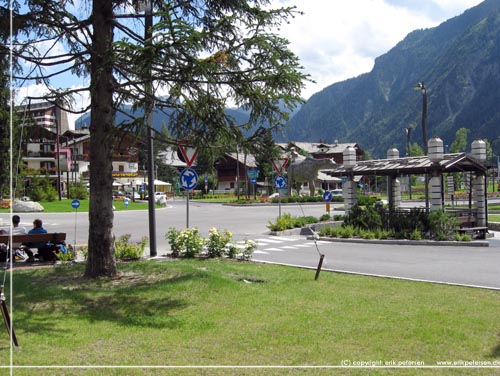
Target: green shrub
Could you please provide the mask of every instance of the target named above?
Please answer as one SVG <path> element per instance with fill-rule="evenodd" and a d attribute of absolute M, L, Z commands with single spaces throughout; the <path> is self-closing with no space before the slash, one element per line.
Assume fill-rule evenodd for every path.
<path fill-rule="evenodd" d="M 33 177 L 30 185 L 27 191 L 29 197 L 34 201 L 47 201 L 51 202 L 56 200 L 58 196 L 58 193 L 56 189 L 52 184 L 48 176 L 42 177 Z"/>
<path fill-rule="evenodd" d="M 66 248 L 66 253 L 60 252 L 55 253 L 56 258 L 60 261 L 64 262 L 68 262 L 72 261 L 76 259 L 76 253 L 71 245 L 68 245 Z"/>
<path fill-rule="evenodd" d="M 239 252 L 240 251 L 237 245 L 231 242 L 230 242 L 228 243 L 227 243 L 224 250 L 224 254 L 229 258 L 235 258 L 236 256 Z"/>
<path fill-rule="evenodd" d="M 283 213 L 281 216 L 276 219 L 276 222 L 269 222 L 267 227 L 271 230 L 274 231 L 282 231 L 284 230 L 293 228 L 293 224 L 292 215 L 289 213 Z"/>
<path fill-rule="evenodd" d="M 258 245 L 257 242 L 253 241 L 254 240 L 246 239 L 244 245 L 242 254 L 242 258 L 246 260 L 250 259 L 253 253 L 257 248 Z"/>
<path fill-rule="evenodd" d="M 395 232 L 396 236 L 400 238 L 407 238 L 412 233 L 414 229 L 419 229 L 420 232 L 424 233 L 429 232 L 429 222 L 427 212 L 423 209 L 414 208 L 409 211 L 386 211 L 382 216 L 383 223 L 387 224 L 386 228 L 391 229 Z"/>
<path fill-rule="evenodd" d="M 182 256 L 188 258 L 192 258 L 199 254 L 203 249 L 206 240 L 199 235 L 199 230 L 196 228 L 179 231 L 173 228 L 170 228 L 166 235 L 166 237 L 169 242 L 173 257 Z"/>
<path fill-rule="evenodd" d="M 319 219 L 320 222 L 328 221 L 331 220 L 331 216 L 328 214 L 323 214 Z"/>
<path fill-rule="evenodd" d="M 359 232 L 359 236 L 364 239 L 375 239 L 375 233 L 373 231 L 369 230 L 360 230 Z"/>
<path fill-rule="evenodd" d="M 394 233 L 392 230 L 388 230 L 380 228 L 376 228 L 374 231 L 375 237 L 378 239 L 387 239 L 392 238 L 394 237 Z"/>
<path fill-rule="evenodd" d="M 295 228 L 303 227 L 309 224 L 317 223 L 318 219 L 312 216 L 296 217 L 292 217 L 291 213 L 285 213 L 276 219 L 276 222 L 268 222 L 267 227 L 272 231 L 282 231 Z"/>
<path fill-rule="evenodd" d="M 115 242 L 115 258 L 123 260 L 124 259 L 137 259 L 141 258 L 144 252 L 145 247 L 147 243 L 147 237 L 143 237 L 139 243 L 130 243 L 131 234 L 124 234 L 119 237 Z"/>
<path fill-rule="evenodd" d="M 318 234 L 321 236 L 331 236 L 333 232 L 333 228 L 337 226 L 328 225 L 323 227 L 318 230 Z"/>
<path fill-rule="evenodd" d="M 430 212 L 429 217 L 429 225 L 430 231 L 433 237 L 438 240 L 449 240 L 454 239 L 455 235 L 455 229 L 458 225 L 456 218 L 452 216 L 448 213 L 441 210 Z"/>
<path fill-rule="evenodd" d="M 369 206 L 365 208 L 360 207 L 359 205 L 355 205 L 344 219 L 344 224 L 363 229 L 373 229 L 377 228 L 382 227 L 382 218 L 380 214 L 376 208 L 372 206 Z"/>
<path fill-rule="evenodd" d="M 413 240 L 422 240 L 423 237 L 421 231 L 417 228 L 416 228 L 411 232 L 410 237 L 410 239 Z"/>
<path fill-rule="evenodd" d="M 358 195 L 357 198 L 357 202 L 359 206 L 364 206 L 368 207 L 369 206 L 373 206 L 376 202 L 378 200 L 377 197 L 374 197 L 362 195 Z"/>
<path fill-rule="evenodd" d="M 472 241 L 472 237 L 468 234 L 465 233 L 461 234 L 457 232 L 456 232 L 454 237 L 455 241 Z"/>
<path fill-rule="evenodd" d="M 88 199 L 89 195 L 87 188 L 83 183 L 77 183 L 73 185 L 71 185 L 70 192 L 70 198 L 73 199 L 85 200 Z"/>
<path fill-rule="evenodd" d="M 232 237 L 232 233 L 226 230 L 224 231 L 220 231 L 216 228 L 209 228 L 209 237 L 206 243 L 206 248 L 208 256 L 212 258 L 221 256 L 225 253 L 226 245 L 231 241 Z"/>
<path fill-rule="evenodd" d="M 313 224 L 318 222 L 318 220 L 316 217 L 310 216 L 306 216 L 304 217 L 299 217 L 292 219 L 294 228 L 303 227 L 309 224 Z"/>
<path fill-rule="evenodd" d="M 343 226 L 341 231 L 340 233 L 340 237 L 343 238 L 353 238 L 356 233 L 357 233 L 357 229 L 354 226 L 350 225 L 346 225 L 348 226 Z"/>
<path fill-rule="evenodd" d="M 88 247 L 82 247 L 77 251 L 80 252 L 82 255 L 84 260 L 86 261 L 88 257 Z M 75 252 L 76 254 L 76 249 Z"/>

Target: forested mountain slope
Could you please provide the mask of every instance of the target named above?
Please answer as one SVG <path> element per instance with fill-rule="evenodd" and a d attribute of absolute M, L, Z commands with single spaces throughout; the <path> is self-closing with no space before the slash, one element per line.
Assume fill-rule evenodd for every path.
<path fill-rule="evenodd" d="M 422 143 L 421 117 L 422 113 L 422 93 L 413 89 L 418 82 L 424 82 L 427 89 L 428 103 L 428 138 L 434 135 L 441 137 L 445 144 L 451 144 L 458 129 L 464 127 L 470 129 L 469 140 L 477 138 L 487 138 L 491 141 L 500 136 L 500 0 L 488 0 L 434 28 L 414 31 L 387 53 L 377 58 L 371 72 L 330 86 L 312 96 L 293 117 L 288 123 L 284 139 L 298 141 L 357 142 L 374 156 L 383 157 L 389 147 L 398 147 L 402 156 L 405 152 L 406 136 L 405 128 L 415 123 L 416 128 L 411 137 L 411 142 Z"/>

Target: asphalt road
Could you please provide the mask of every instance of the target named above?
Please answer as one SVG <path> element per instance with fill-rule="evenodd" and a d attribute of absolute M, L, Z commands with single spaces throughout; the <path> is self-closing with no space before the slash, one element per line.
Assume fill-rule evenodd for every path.
<path fill-rule="evenodd" d="M 489 247 L 370 244 L 327 242 L 315 243 L 304 236 L 271 237 L 266 226 L 269 221 L 275 221 L 279 213 L 279 206 L 260 206 L 238 207 L 195 202 L 191 201 L 189 207 L 189 227 L 198 227 L 203 235 L 207 236 L 210 227 L 231 230 L 234 240 L 257 239 L 259 243 L 259 248 L 252 258 L 256 261 L 276 263 L 313 268 L 317 267 L 320 253 L 325 255 L 323 270 L 331 270 L 381 276 L 500 289 L 500 235 L 489 240 Z M 67 232 L 67 243 L 83 244 L 87 242 L 88 234 L 88 215 L 77 211 L 73 213 L 21 213 L 21 224 L 30 229 L 33 219 L 40 218 L 44 221 L 44 226 L 51 232 Z M 175 201 L 168 201 L 168 207 L 156 210 L 157 255 L 165 254 L 169 248 L 165 235 L 170 227 L 185 228 L 187 224 L 187 207 L 185 201 L 179 199 Z M 128 233 L 132 235 L 132 240 L 138 240 L 143 236 L 149 236 L 148 211 L 115 211 L 114 231 L 117 236 Z M 309 215 L 318 217 L 326 212 L 324 203 L 312 205 L 282 205 L 281 212 L 296 216 Z M 8 214 L 0 214 L 0 222 L 4 224 L 8 223 Z"/>
<path fill-rule="evenodd" d="M 283 264 L 306 267 L 316 270 L 319 260 L 320 254 L 325 254 L 322 270 L 414 280 L 488 288 L 500 289 L 500 247 L 499 240 L 489 240 L 490 247 L 450 246 L 388 245 L 376 244 L 318 241 L 316 245 L 312 240 L 298 240 L 294 242 L 288 240 L 285 245 L 275 244 L 263 251 L 257 251 L 253 257 L 254 261 Z"/>

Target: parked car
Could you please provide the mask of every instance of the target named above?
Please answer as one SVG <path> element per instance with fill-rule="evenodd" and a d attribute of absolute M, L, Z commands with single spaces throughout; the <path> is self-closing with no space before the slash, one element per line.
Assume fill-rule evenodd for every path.
<path fill-rule="evenodd" d="M 137 192 L 130 192 L 126 193 L 126 196 L 131 199 L 133 198 L 134 199 L 140 199 L 141 197 L 139 193 Z"/>
<path fill-rule="evenodd" d="M 122 192 L 114 192 L 113 195 L 113 200 L 122 200 L 126 197 L 124 193 Z"/>
<path fill-rule="evenodd" d="M 165 192 L 155 192 L 154 196 L 155 200 L 156 201 L 162 198 L 167 198 Z M 149 196 L 146 196 L 146 198 L 147 200 Z"/>
<path fill-rule="evenodd" d="M 277 198 L 275 199 L 279 198 L 279 193 L 274 193 L 268 196 L 268 200 L 271 201 L 275 198 Z"/>
<path fill-rule="evenodd" d="M 333 197 L 334 196 L 343 196 L 343 192 L 342 189 L 335 189 L 330 191 Z"/>

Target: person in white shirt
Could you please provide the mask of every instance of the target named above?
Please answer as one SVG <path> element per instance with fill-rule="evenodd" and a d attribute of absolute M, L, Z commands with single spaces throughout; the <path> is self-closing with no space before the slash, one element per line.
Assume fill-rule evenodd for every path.
<path fill-rule="evenodd" d="M 12 235 L 19 234 L 28 234 L 26 228 L 20 225 L 20 217 L 17 215 L 12 215 Z M 27 253 L 29 261 L 33 260 L 33 255 L 32 251 L 23 247 L 21 243 L 13 243 L 12 249 L 17 252 L 14 253 L 20 257 L 18 258 L 23 258 L 22 254 L 17 250 L 22 249 Z M 0 233 L 7 235 L 10 233 L 10 229 L 3 229 Z M 3 244 L 0 248 L 5 252 L 7 252 L 7 246 Z"/>
<path fill-rule="evenodd" d="M 12 229 L 12 233 L 15 234 L 26 234 L 28 233 L 25 227 L 19 226 L 20 222 L 20 217 L 17 215 L 13 215 L 12 220 L 13 227 Z"/>

